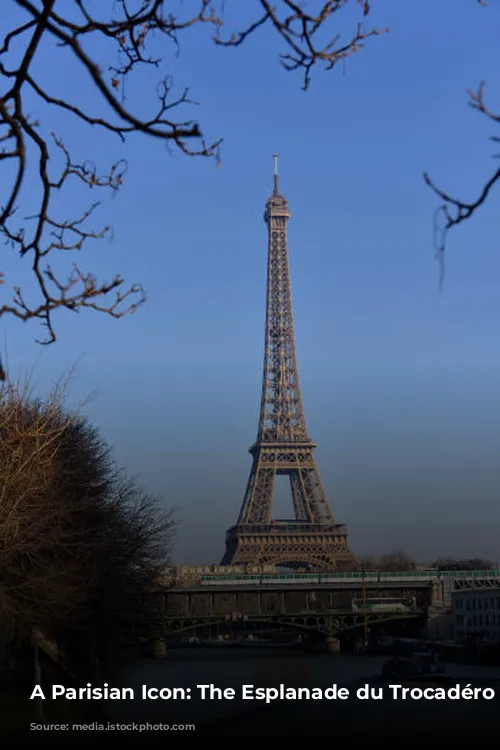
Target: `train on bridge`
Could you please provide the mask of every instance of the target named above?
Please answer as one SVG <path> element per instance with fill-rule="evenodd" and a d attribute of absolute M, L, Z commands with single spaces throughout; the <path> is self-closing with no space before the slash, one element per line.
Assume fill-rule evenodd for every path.
<path fill-rule="evenodd" d="M 237 586 L 282 586 L 298 584 L 323 585 L 343 583 L 348 584 L 359 584 L 363 582 L 370 584 L 398 583 L 402 584 L 419 582 L 426 583 L 443 580 L 483 581 L 488 580 L 500 582 L 500 569 L 493 570 L 476 570 L 448 571 L 430 570 L 385 572 L 377 571 L 314 574 L 310 573 L 283 574 L 275 573 L 247 575 L 234 573 L 226 575 L 203 575 L 200 582 L 202 587 Z"/>

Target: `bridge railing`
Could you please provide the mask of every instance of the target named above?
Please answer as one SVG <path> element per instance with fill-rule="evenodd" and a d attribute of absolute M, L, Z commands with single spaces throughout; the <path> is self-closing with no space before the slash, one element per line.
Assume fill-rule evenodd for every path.
<path fill-rule="evenodd" d="M 447 580 L 451 581 L 462 580 L 500 580 L 500 570 L 476 571 L 445 571 L 428 570 L 424 571 L 378 571 L 331 573 L 306 573 L 286 574 L 276 573 L 262 574 L 258 573 L 254 574 L 205 575 L 200 578 L 201 585 L 276 585 L 309 584 L 316 585 L 336 583 L 373 583 L 380 584 L 392 582 L 398 583 L 415 582 L 430 583 L 434 581 Z"/>

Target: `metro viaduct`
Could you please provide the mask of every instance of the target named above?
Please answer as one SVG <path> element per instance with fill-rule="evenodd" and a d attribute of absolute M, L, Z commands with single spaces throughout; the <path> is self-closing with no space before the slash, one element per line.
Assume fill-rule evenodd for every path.
<path fill-rule="evenodd" d="M 251 627 L 257 623 L 269 624 L 331 635 L 364 626 L 365 617 L 363 612 L 353 612 L 352 598 L 362 599 L 362 585 L 352 584 L 341 586 L 337 583 L 329 584 L 304 585 L 299 582 L 291 586 L 282 587 L 278 585 L 260 586 L 226 586 L 203 588 L 185 588 L 173 589 L 165 595 L 163 607 L 166 630 L 171 634 L 218 624 L 243 621 Z M 424 618 L 432 602 L 432 590 L 428 583 L 423 582 L 419 585 L 400 585 L 366 586 L 366 598 L 376 597 L 410 599 L 415 599 L 415 608 L 411 613 L 388 612 L 366 612 L 367 624 L 406 619 Z"/>

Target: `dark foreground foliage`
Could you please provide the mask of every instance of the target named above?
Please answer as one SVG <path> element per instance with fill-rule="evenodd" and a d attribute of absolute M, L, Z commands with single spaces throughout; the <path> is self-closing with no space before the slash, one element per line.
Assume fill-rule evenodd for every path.
<path fill-rule="evenodd" d="M 56 640 L 71 660 L 94 661 L 98 655 L 102 657 L 115 647 L 120 649 L 156 637 L 160 626 L 161 580 L 169 562 L 174 524 L 171 514 L 118 469 L 98 430 L 84 418 L 65 409 L 60 388 L 46 400 L 36 400 L 16 386 L 8 383 L 0 392 L 0 614 L 4 644 L 15 639 L 26 643 L 39 631 Z"/>

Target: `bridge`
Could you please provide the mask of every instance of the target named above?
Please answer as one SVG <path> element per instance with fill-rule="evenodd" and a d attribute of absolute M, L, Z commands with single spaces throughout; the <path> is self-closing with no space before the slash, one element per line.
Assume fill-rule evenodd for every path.
<path fill-rule="evenodd" d="M 406 571 L 378 571 L 313 574 L 309 573 L 282 573 L 265 568 L 261 570 L 248 568 L 226 568 L 222 566 L 202 567 L 180 567 L 175 569 L 170 584 L 175 592 L 207 594 L 211 592 L 231 592 L 236 596 L 238 592 L 260 591 L 264 592 L 275 591 L 290 592 L 294 590 L 323 590 L 336 591 L 341 590 L 353 592 L 360 589 L 383 591 L 396 590 L 406 591 L 413 590 L 427 590 L 430 595 L 429 604 L 440 604 L 450 606 L 453 591 L 465 588 L 500 587 L 500 570 L 484 570 L 474 571 L 466 570 L 450 571 L 428 570 Z"/>
<path fill-rule="evenodd" d="M 424 619 L 426 610 L 416 608 L 408 612 L 385 612 L 367 613 L 365 620 L 364 613 L 350 611 L 340 611 L 334 610 L 320 613 L 304 612 L 285 614 L 277 612 L 254 615 L 245 615 L 240 612 L 236 612 L 229 616 L 216 615 L 212 616 L 165 616 L 164 621 L 164 633 L 166 637 L 188 631 L 203 629 L 210 631 L 222 625 L 244 625 L 245 629 L 256 630 L 260 627 L 275 628 L 288 628 L 296 631 L 300 631 L 335 637 L 343 633 L 357 629 L 361 630 L 366 626 L 371 629 L 375 624 L 383 624 L 395 621 Z"/>
<path fill-rule="evenodd" d="M 409 606 L 403 611 L 365 612 L 361 609 L 353 610 L 353 594 L 359 598 L 362 593 L 360 588 L 322 584 L 313 585 L 299 581 L 292 586 L 274 585 L 230 585 L 226 582 L 208 588 L 203 586 L 175 588 L 166 593 L 164 604 L 164 623 L 168 634 L 200 628 L 210 628 L 215 625 L 236 623 L 250 629 L 260 626 L 289 627 L 298 630 L 312 631 L 330 636 L 359 627 L 370 626 L 376 623 L 394 620 L 424 618 L 429 604 L 428 585 L 423 583 L 419 591 L 408 587 L 386 587 L 366 590 L 366 596 L 389 597 L 408 600 Z"/>
<path fill-rule="evenodd" d="M 423 618 L 438 613 L 450 611 L 452 591 L 466 587 L 496 587 L 500 585 L 500 571 L 430 571 L 309 574 L 283 574 L 276 572 L 255 572 L 247 575 L 233 572 L 223 575 L 218 571 L 203 575 L 199 569 L 186 569 L 183 576 L 178 575 L 164 599 L 164 619 L 166 632 L 172 633 L 230 622 L 244 623 L 251 628 L 257 623 L 291 627 L 331 635 L 364 626 L 366 620 L 367 626 L 392 620 Z M 403 611 L 370 611 L 369 606 L 359 604 L 364 598 L 368 604 L 373 598 L 403 600 L 411 604 Z M 353 601 L 358 600 L 358 611 L 353 610 Z"/>

